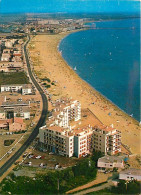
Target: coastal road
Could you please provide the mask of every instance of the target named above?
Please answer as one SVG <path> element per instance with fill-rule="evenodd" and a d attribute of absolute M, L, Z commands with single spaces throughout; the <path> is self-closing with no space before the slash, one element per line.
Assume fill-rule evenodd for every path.
<path fill-rule="evenodd" d="M 24 143 L 21 147 L 2 167 L 0 167 L 0 176 L 2 176 L 13 164 L 22 154 L 29 146 L 36 137 L 38 135 L 39 129 L 39 128 L 45 124 L 45 122 L 47 115 L 48 109 L 48 105 L 47 98 L 42 89 L 35 79 L 32 73 L 28 57 L 27 53 L 26 48 L 27 45 L 30 40 L 30 37 L 27 38 L 29 38 L 25 45 L 24 46 L 24 51 L 27 64 L 28 72 L 30 77 L 36 88 L 39 92 L 42 98 L 43 103 L 43 107 L 42 111 L 41 116 L 36 126 L 33 130 L 29 137 Z"/>

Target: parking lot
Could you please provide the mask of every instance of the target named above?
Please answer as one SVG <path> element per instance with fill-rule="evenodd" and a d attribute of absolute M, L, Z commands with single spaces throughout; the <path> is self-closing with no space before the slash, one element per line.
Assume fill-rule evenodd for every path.
<path fill-rule="evenodd" d="M 62 156 L 47 152 L 41 152 L 37 150 L 31 150 L 31 152 L 26 153 L 26 151 L 23 155 L 23 159 L 25 159 L 22 164 L 23 166 L 38 167 L 46 168 L 50 169 L 61 168 L 69 167 L 70 166 L 75 165 L 78 160 L 78 159 L 74 157 L 70 158 L 69 158 Z"/>

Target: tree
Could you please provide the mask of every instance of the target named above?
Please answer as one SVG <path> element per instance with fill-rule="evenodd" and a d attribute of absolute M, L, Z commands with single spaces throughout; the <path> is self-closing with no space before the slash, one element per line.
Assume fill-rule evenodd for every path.
<path fill-rule="evenodd" d="M 92 160 L 93 162 L 94 160 L 96 167 L 97 165 L 97 163 L 98 159 L 104 156 L 104 153 L 100 152 L 102 151 L 97 151 L 93 150 L 93 154 L 91 158 Z"/>

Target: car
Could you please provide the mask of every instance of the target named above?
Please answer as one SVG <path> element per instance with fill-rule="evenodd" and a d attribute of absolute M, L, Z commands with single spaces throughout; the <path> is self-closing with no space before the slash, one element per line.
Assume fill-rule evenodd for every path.
<path fill-rule="evenodd" d="M 43 152 L 47 152 L 47 150 L 45 149 L 43 149 Z"/>
<path fill-rule="evenodd" d="M 59 164 L 56 164 L 55 167 L 55 169 L 58 169 L 59 168 Z"/>
<path fill-rule="evenodd" d="M 28 157 L 29 159 L 33 157 L 33 155 L 29 155 Z"/>
<path fill-rule="evenodd" d="M 49 152 L 49 155 L 53 155 L 54 153 L 53 152 Z"/>
<path fill-rule="evenodd" d="M 40 154 L 39 156 L 36 156 L 36 159 L 40 159 L 41 158 Z"/>
<path fill-rule="evenodd" d="M 41 162 L 39 166 L 42 167 L 45 165 L 42 163 Z"/>
<path fill-rule="evenodd" d="M 31 158 L 36 159 L 37 156 L 35 155 Z"/>
<path fill-rule="evenodd" d="M 82 156 L 85 157 L 89 155 L 87 153 Z"/>
<path fill-rule="evenodd" d="M 8 154 L 12 153 L 12 150 L 11 150 L 6 153 Z"/>
<path fill-rule="evenodd" d="M 31 166 L 32 162 L 28 162 L 28 165 Z"/>

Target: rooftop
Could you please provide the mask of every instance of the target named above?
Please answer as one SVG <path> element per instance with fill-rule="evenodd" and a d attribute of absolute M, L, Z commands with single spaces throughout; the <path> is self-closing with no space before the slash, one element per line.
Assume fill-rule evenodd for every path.
<path fill-rule="evenodd" d="M 129 168 L 131 169 L 127 169 L 120 172 L 120 174 L 134 175 L 136 175 L 141 176 L 141 169 L 139 169 Z"/>
<path fill-rule="evenodd" d="M 123 162 L 123 158 L 122 157 L 114 156 L 105 156 L 98 159 L 98 161 L 105 163 L 115 163 L 113 162 L 118 163 L 122 163 Z"/>

